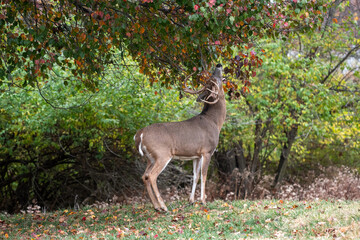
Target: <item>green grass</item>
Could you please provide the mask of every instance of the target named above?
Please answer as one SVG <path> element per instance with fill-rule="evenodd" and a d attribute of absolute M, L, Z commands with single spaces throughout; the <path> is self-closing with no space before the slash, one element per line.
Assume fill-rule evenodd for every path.
<path fill-rule="evenodd" d="M 232 202 L 216 201 L 209 203 L 205 206 L 198 204 L 190 205 L 185 202 L 176 202 L 168 203 L 169 213 L 156 213 L 149 204 L 143 205 L 124 206 L 120 205 L 108 205 L 104 208 L 86 207 L 78 211 L 64 210 L 47 213 L 18 214 L 10 215 L 0 214 L 0 239 L 115 239 L 119 238 L 130 239 L 257 239 L 271 238 L 290 239 L 359 239 L 360 233 L 360 201 L 305 201 L 301 202 L 276 200 L 264 200 L 260 201 L 236 201 Z"/>

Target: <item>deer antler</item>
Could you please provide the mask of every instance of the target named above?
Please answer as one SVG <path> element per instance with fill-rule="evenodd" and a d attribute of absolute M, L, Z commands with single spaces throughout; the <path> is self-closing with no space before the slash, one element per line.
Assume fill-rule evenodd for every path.
<path fill-rule="evenodd" d="M 219 90 L 220 90 L 219 86 L 215 81 L 211 79 L 210 82 L 211 82 L 215 85 L 212 85 L 218 90 L 213 90 L 209 88 L 206 89 L 211 93 L 206 97 L 206 99 L 199 99 L 203 102 L 210 104 L 214 104 L 218 102 L 219 98 Z M 215 100 L 211 102 L 210 101 L 206 101 L 211 97 L 213 97 Z"/>
<path fill-rule="evenodd" d="M 186 82 L 195 72 L 187 76 L 184 80 L 184 84 L 185 86 L 183 90 L 185 90 L 183 91 L 191 94 L 198 94 L 202 92 L 206 89 L 206 86 L 205 86 L 199 90 L 195 91 L 196 90 L 192 90 L 187 87 Z"/>
<path fill-rule="evenodd" d="M 200 99 L 201 101 L 209 104 L 214 104 L 218 102 L 219 100 L 218 96 L 214 101 L 211 102 L 203 99 Z"/>
<path fill-rule="evenodd" d="M 214 82 L 215 87 L 216 85 L 217 91 L 215 91 L 209 88 L 207 88 L 208 91 L 214 94 L 218 95 L 219 90 L 219 86 L 218 85 L 215 81 L 211 80 L 210 80 L 213 84 Z"/>

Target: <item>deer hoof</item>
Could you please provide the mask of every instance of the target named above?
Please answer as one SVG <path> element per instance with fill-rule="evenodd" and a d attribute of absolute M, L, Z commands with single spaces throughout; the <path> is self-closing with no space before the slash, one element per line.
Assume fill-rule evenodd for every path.
<path fill-rule="evenodd" d="M 168 210 L 169 209 L 165 206 L 161 207 L 161 209 L 163 212 L 167 212 Z"/>
<path fill-rule="evenodd" d="M 155 210 L 160 213 L 161 212 L 167 212 L 168 210 L 169 209 L 165 206 L 161 206 L 163 207 L 156 207 Z"/>

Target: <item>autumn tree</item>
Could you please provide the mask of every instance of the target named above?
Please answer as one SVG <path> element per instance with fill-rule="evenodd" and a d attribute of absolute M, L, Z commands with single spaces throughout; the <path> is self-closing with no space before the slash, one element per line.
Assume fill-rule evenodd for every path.
<path fill-rule="evenodd" d="M 28 85 L 41 87 L 51 75 L 55 65 L 69 70 L 76 79 L 90 89 L 96 89 L 97 77 L 107 64 L 125 64 L 128 55 L 140 65 L 140 72 L 148 76 L 151 81 L 181 87 L 183 76 L 195 72 L 197 82 L 205 77 L 212 64 L 221 61 L 232 67 L 233 72 L 238 69 L 237 75 L 247 76 L 242 85 L 245 89 L 249 86 L 248 77 L 256 75 L 255 68 L 261 65 L 261 46 L 256 45 L 256 41 L 266 36 L 288 35 L 292 31 L 305 31 L 314 28 L 319 21 L 326 6 L 322 1 L 300 1 L 296 0 L 280 1 L 249 0 L 243 1 L 211 0 L 195 2 L 191 1 L 160 1 L 144 0 L 138 1 L 116 0 L 109 1 L 101 0 L 63 0 L 59 1 L 47 0 L 26 0 L 16 1 L 2 0 L 0 12 L 1 59 L 0 64 L 0 80 L 10 86 L 23 86 Z M 18 69 L 26 69 L 26 76 L 19 77 L 15 74 Z M 232 60 L 235 55 L 241 57 L 242 62 Z"/>

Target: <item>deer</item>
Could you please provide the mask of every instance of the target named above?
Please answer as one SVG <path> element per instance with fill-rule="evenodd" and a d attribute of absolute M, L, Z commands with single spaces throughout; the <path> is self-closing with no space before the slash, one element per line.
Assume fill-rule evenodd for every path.
<path fill-rule="evenodd" d="M 164 170 L 171 160 L 193 160 L 193 181 L 192 190 L 189 199 L 190 204 L 195 202 L 195 192 L 198 181 L 201 175 L 201 194 L 200 196 L 202 204 L 206 203 L 205 187 L 210 160 L 218 145 L 220 132 L 226 116 L 226 105 L 224 91 L 222 86 L 223 78 L 223 69 L 221 64 L 217 64 L 214 71 L 211 76 L 200 90 L 195 91 L 190 89 L 186 86 L 186 81 L 191 75 L 184 79 L 185 85 L 183 91 L 192 94 L 198 94 L 197 102 L 203 102 L 203 108 L 201 113 L 187 120 L 178 122 L 173 122 L 155 123 L 148 126 L 137 131 L 134 137 L 136 148 L 141 156 L 147 160 L 147 165 L 142 178 L 153 206 L 158 211 L 168 211 L 163 199 L 161 196 L 157 186 L 157 179 L 160 173 Z"/>

